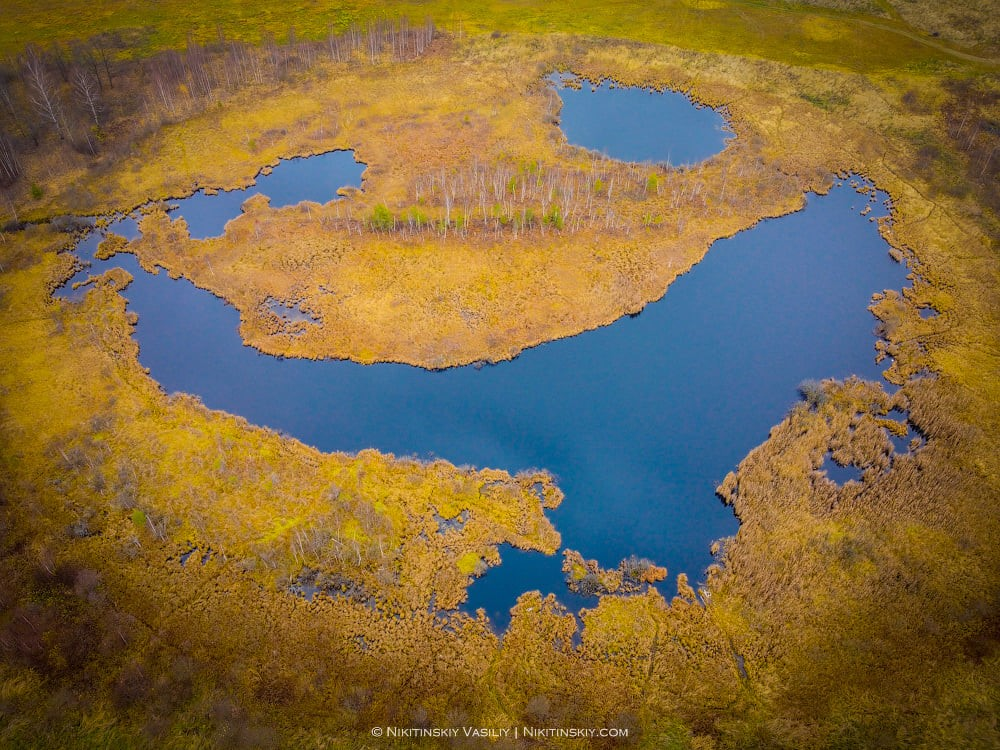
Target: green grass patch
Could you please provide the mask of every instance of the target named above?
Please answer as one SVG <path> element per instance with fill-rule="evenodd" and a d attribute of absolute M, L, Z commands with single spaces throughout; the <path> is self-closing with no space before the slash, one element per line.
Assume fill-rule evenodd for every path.
<path fill-rule="evenodd" d="M 468 552 L 461 556 L 457 561 L 457 566 L 460 572 L 465 575 L 470 575 L 474 573 L 479 565 L 481 558 L 477 552 Z"/>
<path fill-rule="evenodd" d="M 937 72 L 951 56 L 941 40 L 933 40 L 936 47 L 896 32 L 916 33 L 902 21 L 837 11 L 734 0 L 719 0 L 710 4 L 673 0 L 657 3 L 634 2 L 610 4 L 592 0 L 545 2 L 540 1 L 457 4 L 450 0 L 406 1 L 387 4 L 361 0 L 320 7 L 310 0 L 264 1 L 248 4 L 231 0 L 215 0 L 195 4 L 180 0 L 162 0 L 154 4 L 138 4 L 117 0 L 102 2 L 99 13 L 81 0 L 58 0 L 42 4 L 25 0 L 14 0 L 0 15 L 0 53 L 18 53 L 28 43 L 65 42 L 104 33 L 119 35 L 129 50 L 123 54 L 143 56 L 160 49 L 184 47 L 189 33 L 202 42 L 216 41 L 220 30 L 225 36 L 258 43 L 264 34 L 273 34 L 278 41 L 287 39 L 291 28 L 298 39 L 322 39 L 331 28 L 339 32 L 352 24 L 387 16 L 408 15 L 415 23 L 430 15 L 438 25 L 456 33 L 526 32 L 531 33 L 559 32 L 622 38 L 699 50 L 752 56 L 800 65 L 829 66 L 858 71 L 905 68 L 915 72 Z"/>

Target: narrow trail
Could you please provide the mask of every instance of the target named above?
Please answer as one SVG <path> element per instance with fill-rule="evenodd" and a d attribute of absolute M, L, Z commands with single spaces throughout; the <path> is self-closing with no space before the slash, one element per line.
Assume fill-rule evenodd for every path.
<path fill-rule="evenodd" d="M 856 23 L 900 35 L 953 57 L 968 61 L 987 65 L 995 68 L 1000 66 L 1000 59 L 977 56 L 954 49 L 933 39 L 929 39 L 920 34 L 889 26 L 872 21 L 856 18 L 852 20 Z"/>
<path fill-rule="evenodd" d="M 984 57 L 961 51 L 915 30 L 909 30 L 846 13 L 840 13 L 812 6 L 807 10 L 803 8 L 782 7 L 760 0 L 733 0 L 733 3 L 760 9 L 766 9 L 786 15 L 812 15 L 856 24 L 899 35 L 955 58 L 1000 69 L 1000 59 L 993 57 Z M 899 23 L 905 23 L 894 10 L 890 11 L 891 19 Z"/>

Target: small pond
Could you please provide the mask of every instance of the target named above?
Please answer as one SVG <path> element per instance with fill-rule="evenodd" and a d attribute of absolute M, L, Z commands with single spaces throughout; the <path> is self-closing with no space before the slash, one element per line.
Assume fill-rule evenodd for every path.
<path fill-rule="evenodd" d="M 568 74 L 554 74 L 549 77 L 561 100 L 560 126 L 570 144 L 584 147 L 619 160 L 684 165 L 700 162 L 722 151 L 732 133 L 721 113 L 709 107 L 694 105 L 691 100 L 682 94 L 670 91 L 661 92 L 644 88 L 620 86 L 606 79 L 597 86 Z"/>
<path fill-rule="evenodd" d="M 168 201 L 173 217 L 182 216 L 187 223 L 191 237 L 197 239 L 222 236 L 227 222 L 240 215 L 242 204 L 252 196 L 262 194 L 268 197 L 273 209 L 308 201 L 324 204 L 337 198 L 337 189 L 344 187 L 360 187 L 362 173 L 367 165 L 355 161 L 353 150 L 337 150 L 313 156 L 281 160 L 276 167 L 263 170 L 257 175 L 253 184 L 247 188 L 229 191 L 207 192 L 203 189 L 187 197 Z"/>

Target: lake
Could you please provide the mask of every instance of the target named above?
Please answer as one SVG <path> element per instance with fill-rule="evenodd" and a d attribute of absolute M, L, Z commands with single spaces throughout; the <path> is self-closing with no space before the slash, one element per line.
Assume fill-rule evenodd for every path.
<path fill-rule="evenodd" d="M 560 508 L 547 513 L 568 547 L 611 568 L 633 553 L 670 569 L 662 590 L 670 596 L 675 575 L 684 571 L 696 582 L 710 562 L 710 543 L 737 532 L 736 517 L 713 495 L 716 486 L 768 433 L 798 398 L 796 387 L 805 378 L 882 377 L 874 361 L 874 318 L 867 309 L 872 293 L 904 285 L 906 269 L 893 261 L 873 219 L 885 213 L 885 194 L 867 195 L 842 182 L 825 196 L 809 195 L 806 209 L 715 243 L 704 260 L 672 284 L 664 297 L 635 317 L 525 351 L 515 360 L 481 368 L 471 366 L 433 372 L 405 365 L 283 359 L 262 355 L 240 342 L 237 310 L 187 281 L 144 273 L 130 255 L 96 263 L 76 279 L 119 265 L 136 277 L 124 293 L 139 319 L 136 329 L 141 361 L 167 392 L 193 392 L 207 405 L 284 432 L 326 451 L 354 451 L 369 447 L 394 454 L 444 458 L 456 464 L 507 469 L 546 468 L 555 474 L 567 497 Z M 551 557 L 504 548 L 502 564 L 471 585 L 466 609 L 484 608 L 498 628 L 505 628 L 516 595 L 531 588 L 554 593 L 572 609 L 595 602 L 569 593 L 561 573 L 561 554 Z M 82 257 L 91 255 L 100 238 L 95 232 L 78 246 Z M 109 229 L 135 233 L 134 220 L 125 216 Z M 320 199 L 334 199 L 336 189 L 328 185 Z M 203 195 L 204 206 L 220 197 Z"/>
<path fill-rule="evenodd" d="M 623 87 L 607 79 L 595 85 L 569 74 L 554 74 L 548 79 L 555 88 L 562 102 L 560 125 L 569 142 L 623 161 L 650 162 L 674 165 L 687 165 L 702 161 L 721 151 L 732 133 L 721 113 L 712 108 L 695 104 L 683 94 L 671 91 L 660 92 L 638 87 Z"/>

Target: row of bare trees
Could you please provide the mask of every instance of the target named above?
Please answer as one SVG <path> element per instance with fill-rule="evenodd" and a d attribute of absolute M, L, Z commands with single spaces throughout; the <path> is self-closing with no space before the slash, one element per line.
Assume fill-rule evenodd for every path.
<path fill-rule="evenodd" d="M 352 25 L 345 33 L 337 34 L 331 29 L 326 42 L 328 53 L 332 60 L 340 62 L 350 61 L 363 51 L 367 54 L 370 61 L 374 63 L 387 51 L 393 59 L 399 61 L 413 59 L 422 55 L 434 38 L 435 30 L 433 21 L 428 17 L 421 26 L 411 26 L 408 20 L 405 16 L 397 21 L 382 19 L 364 26 Z"/>
<path fill-rule="evenodd" d="M 435 228 L 445 234 L 450 230 L 465 234 L 474 226 L 498 235 L 505 230 L 517 234 L 535 226 L 542 230 L 602 226 L 615 229 L 620 221 L 615 212 L 613 200 L 619 190 L 634 194 L 646 192 L 656 178 L 642 165 L 623 165 L 595 157 L 589 169 L 550 167 L 537 162 L 519 165 L 507 163 L 487 165 L 476 162 L 464 171 L 450 172 L 441 170 L 429 173 L 416 180 L 413 186 L 413 199 L 417 205 L 431 205 L 441 208 L 435 222 L 422 221 L 419 209 L 410 211 L 405 219 L 409 228 Z"/>
<path fill-rule="evenodd" d="M 945 85 L 951 96 L 942 108 L 946 131 L 955 150 L 963 152 L 967 161 L 966 175 L 979 189 L 984 199 L 995 211 L 1000 212 L 1000 127 L 997 121 L 997 113 L 1000 109 L 1000 91 L 986 82 L 973 79 L 949 81 Z M 926 172 L 929 165 L 938 155 L 938 149 L 930 144 L 923 144 L 917 151 L 917 167 Z"/>
<path fill-rule="evenodd" d="M 285 80 L 296 72 L 309 69 L 321 61 L 367 64 L 412 60 L 423 54 L 434 38 L 435 28 L 431 20 L 412 26 L 406 18 L 376 20 L 363 25 L 355 24 L 339 34 L 332 29 L 323 40 L 300 40 L 291 28 L 282 44 L 271 34 L 265 34 L 260 46 L 226 38 L 220 29 L 216 42 L 202 45 L 190 34 L 184 50 L 166 50 L 138 62 L 124 58 L 135 57 L 120 37 L 106 33 L 66 47 L 56 43 L 45 49 L 29 44 L 20 56 L 0 63 L 0 188 L 13 184 L 23 172 L 24 155 L 38 149 L 45 135 L 54 135 L 87 156 L 96 156 L 103 148 L 112 120 L 125 121 L 147 128 L 197 112 L 224 96 L 244 87 Z"/>
<path fill-rule="evenodd" d="M 662 165 L 621 162 L 595 155 L 590 164 L 582 168 L 545 165 L 537 162 L 484 164 L 476 161 L 463 170 L 434 170 L 419 177 L 410 185 L 410 204 L 394 214 L 380 204 L 366 223 L 368 230 L 408 235 L 435 232 L 443 236 L 453 233 L 464 237 L 472 233 L 515 237 L 527 231 L 580 230 L 631 231 L 638 223 L 635 216 L 622 215 L 620 198 L 639 202 L 657 195 L 658 215 L 651 210 L 641 221 L 650 224 L 664 222 L 664 209 L 671 209 L 678 233 L 693 215 L 734 208 L 746 199 L 746 182 L 762 183 L 775 176 L 761 160 L 724 166 L 718 177 L 697 176 L 686 168 L 675 169 Z"/>
<path fill-rule="evenodd" d="M 429 18 L 420 26 L 411 26 L 405 17 L 396 20 L 382 19 L 363 25 L 354 24 L 341 34 L 330 30 L 326 39 L 319 41 L 300 41 L 293 28 L 289 30 L 285 44 L 279 43 L 272 34 L 265 34 L 261 45 L 257 46 L 237 40 L 227 40 L 221 32 L 216 43 L 205 47 L 189 36 L 185 51 L 168 50 L 146 60 L 145 70 L 148 81 L 148 96 L 155 107 L 161 107 L 171 115 L 245 86 L 285 80 L 297 71 L 312 68 L 318 61 L 379 63 L 384 60 L 399 61 L 411 60 L 423 54 L 434 37 L 435 27 Z"/>
<path fill-rule="evenodd" d="M 84 42 L 75 43 L 67 50 L 57 43 L 44 50 L 35 45 L 28 45 L 20 56 L 0 64 L 0 186 L 12 184 L 22 172 L 22 154 L 38 147 L 45 132 L 54 132 L 60 140 L 71 143 L 77 150 L 94 155 L 104 127 L 107 93 L 114 85 L 112 56 L 121 46 L 112 35 L 101 35 Z"/>
<path fill-rule="evenodd" d="M 335 487 L 327 494 L 332 507 L 321 523 L 293 530 L 288 539 L 289 548 L 293 558 L 297 563 L 347 571 L 367 564 L 377 567 L 391 560 L 398 551 L 393 540 L 394 532 L 391 520 L 385 515 L 376 510 L 372 503 L 355 494 L 342 493 Z"/>

